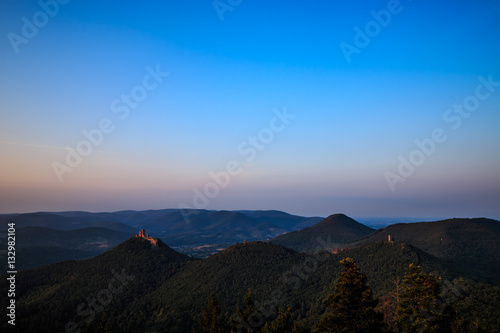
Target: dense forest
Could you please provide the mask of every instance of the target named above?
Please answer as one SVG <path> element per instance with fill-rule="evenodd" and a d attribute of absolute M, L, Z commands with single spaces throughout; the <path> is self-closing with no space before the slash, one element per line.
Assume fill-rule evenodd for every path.
<path fill-rule="evenodd" d="M 91 259 L 58 263 L 18 273 L 17 324 L 15 329 L 19 332 L 214 332 L 366 332 L 370 331 L 419 332 L 498 332 L 499 321 L 500 284 L 497 277 L 490 275 L 489 271 L 467 270 L 450 260 L 436 257 L 405 242 L 376 242 L 345 250 L 336 254 L 324 251 L 302 253 L 266 242 L 249 242 L 237 244 L 204 260 L 196 260 L 178 253 L 160 241 L 156 247 L 146 240 L 134 237 L 105 253 Z M 418 314 L 409 311 L 414 305 L 410 302 L 414 293 L 426 296 L 418 305 Z M 356 327 L 348 326 L 354 321 L 362 326 Z M 353 314 L 353 308 L 363 310 Z"/>

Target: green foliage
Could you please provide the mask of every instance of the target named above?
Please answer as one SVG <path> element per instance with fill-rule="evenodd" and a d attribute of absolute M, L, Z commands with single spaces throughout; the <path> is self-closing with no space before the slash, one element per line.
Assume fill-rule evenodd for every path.
<path fill-rule="evenodd" d="M 335 286 L 335 294 L 331 294 L 323 301 L 324 305 L 330 309 L 330 312 L 325 314 L 315 328 L 313 332 L 378 332 L 381 328 L 381 315 L 374 310 L 378 302 L 373 298 L 371 289 L 368 285 L 366 276 L 361 272 L 352 258 L 345 258 L 340 262 L 344 266 Z"/>
<path fill-rule="evenodd" d="M 439 300 L 440 288 L 438 281 L 433 276 L 425 274 L 420 267 L 411 263 L 401 285 L 402 290 L 399 295 L 399 301 L 396 313 L 396 324 L 398 329 L 403 332 L 441 332 L 443 328 L 441 313 L 437 312 L 437 301 Z"/>

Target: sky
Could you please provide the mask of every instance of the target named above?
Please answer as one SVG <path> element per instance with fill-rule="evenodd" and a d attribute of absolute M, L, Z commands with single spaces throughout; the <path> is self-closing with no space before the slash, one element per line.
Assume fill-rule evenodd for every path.
<path fill-rule="evenodd" d="M 177 208 L 281 210 L 304 216 L 325 216 L 338 213 L 361 217 L 500 217 L 500 1 L 489 0 L 469 1 L 295 1 L 227 0 L 205 1 L 93 1 L 61 0 L 21 1 L 0 1 L 0 213 L 82 210 L 105 211 Z"/>

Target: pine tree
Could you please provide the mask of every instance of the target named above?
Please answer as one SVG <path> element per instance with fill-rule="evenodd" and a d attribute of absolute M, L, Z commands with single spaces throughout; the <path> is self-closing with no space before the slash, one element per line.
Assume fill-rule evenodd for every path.
<path fill-rule="evenodd" d="M 358 267 L 352 258 L 345 258 L 339 262 L 344 266 L 339 278 L 336 283 L 335 288 L 335 294 L 329 294 L 322 303 L 331 310 L 326 313 L 316 325 L 313 332 L 334 332 L 345 333 L 356 332 L 363 333 L 380 331 L 382 326 L 382 315 L 374 311 L 378 301 L 372 297 L 372 289 L 368 286 L 366 276 L 360 272 Z"/>
<path fill-rule="evenodd" d="M 425 274 L 420 267 L 411 263 L 401 285 L 401 293 L 398 295 L 400 300 L 396 312 L 396 324 L 399 331 L 412 333 L 413 332 L 441 332 L 443 328 L 441 321 L 441 314 L 436 311 L 436 302 L 439 300 L 440 288 L 439 284 L 433 276 Z"/>
<path fill-rule="evenodd" d="M 210 296 L 206 307 L 202 309 L 201 319 L 199 319 L 199 323 L 201 327 L 201 332 L 206 333 L 224 333 L 228 331 L 228 320 L 225 315 L 221 314 L 221 310 L 218 301 L 215 296 L 213 291 Z"/>

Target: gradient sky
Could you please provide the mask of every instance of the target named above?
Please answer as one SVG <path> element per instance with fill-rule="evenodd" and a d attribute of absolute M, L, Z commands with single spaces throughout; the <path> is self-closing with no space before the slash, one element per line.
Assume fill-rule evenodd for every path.
<path fill-rule="evenodd" d="M 45 0 L 48 15 L 36 1 L 0 1 L 0 213 L 73 210 L 102 211 L 188 207 L 215 209 L 277 209 L 300 215 L 327 215 L 340 212 L 353 216 L 379 216 L 500 217 L 500 84 L 482 87 L 480 77 L 500 83 L 500 2 L 492 0 L 435 2 L 427 0 L 409 1 L 243 1 L 71 1 L 55 6 L 53 0 Z M 66 165 L 67 146 L 74 148 L 86 139 L 82 131 L 97 129 L 104 118 L 113 126 L 71 172 L 63 173 L 61 182 L 54 171 L 54 162 Z M 386 171 L 398 175 L 399 158 L 418 158 L 416 140 L 428 140 L 436 128 L 441 128 L 447 140 L 437 144 L 404 181 L 395 183 L 393 192 L 385 178 Z M 156 69 L 168 74 L 136 104 L 125 117 L 121 94 L 141 93 L 145 75 Z M 234 160 L 240 173 L 230 176 L 229 186 L 214 189 L 210 173 L 218 173 Z M 484 97 L 465 118 L 448 112 L 456 104 L 474 101 L 477 88 Z M 356 31 L 368 28 L 369 40 L 357 40 L 359 48 L 346 59 L 340 45 L 355 45 Z M 276 113 L 285 111 L 295 117 L 286 123 L 275 120 Z M 370 12 L 386 13 L 392 10 L 381 26 Z M 201 201 L 194 193 L 208 189 L 212 197 Z M 260 135 L 266 142 L 252 148 L 250 138 Z M 38 31 L 29 30 L 35 20 Z M 147 82 L 151 87 L 155 81 L 150 77 Z"/>

